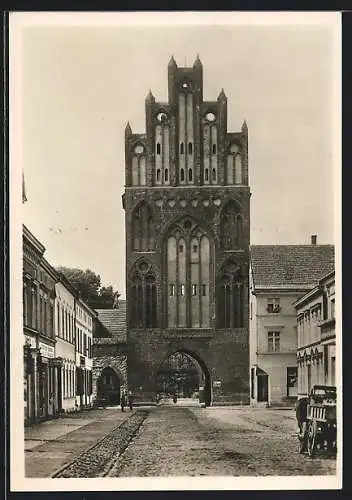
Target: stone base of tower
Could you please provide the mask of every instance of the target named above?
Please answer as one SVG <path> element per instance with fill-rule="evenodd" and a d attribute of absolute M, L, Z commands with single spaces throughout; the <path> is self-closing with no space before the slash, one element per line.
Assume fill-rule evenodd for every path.
<path fill-rule="evenodd" d="M 249 364 L 248 331 L 244 329 L 210 330 L 194 329 L 176 330 L 134 330 L 128 333 L 128 387 L 133 391 L 136 403 L 154 403 L 157 395 L 156 379 L 163 363 L 172 355 L 178 352 L 186 353 L 200 370 L 199 384 L 203 389 L 206 405 L 219 404 L 249 404 Z"/>

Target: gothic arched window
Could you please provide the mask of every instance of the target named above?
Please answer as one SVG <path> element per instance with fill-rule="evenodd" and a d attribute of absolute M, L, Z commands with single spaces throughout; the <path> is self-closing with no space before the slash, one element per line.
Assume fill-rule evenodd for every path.
<path fill-rule="evenodd" d="M 152 269 L 149 263 L 143 261 L 137 264 L 131 279 L 129 303 L 130 317 L 130 324 L 132 328 L 154 328 L 158 326 L 157 315 L 157 298 L 156 279 Z"/>
<path fill-rule="evenodd" d="M 209 308 L 209 283 L 211 272 L 210 242 L 208 237 L 195 221 L 187 217 L 175 225 L 169 232 L 165 241 L 165 251 L 167 255 L 167 267 L 165 271 L 167 278 L 166 282 L 168 318 L 168 327 L 176 327 L 195 328 L 202 327 L 206 328 L 210 327 Z"/>
<path fill-rule="evenodd" d="M 169 183 L 165 174 L 166 169 L 169 169 L 169 145 L 169 127 L 168 116 L 164 111 L 160 110 L 157 116 L 158 123 L 155 127 L 155 159 L 154 157 L 155 165 L 154 163 L 155 180 L 156 184 Z"/>
<path fill-rule="evenodd" d="M 232 200 L 227 203 L 224 207 L 221 213 L 220 220 L 220 230 L 221 244 L 223 249 L 228 250 L 237 248 L 241 248 L 243 244 L 243 220 L 242 216 L 240 212 L 240 208 L 236 202 Z"/>
<path fill-rule="evenodd" d="M 242 159 L 240 147 L 236 144 L 232 144 L 228 150 L 227 161 L 226 178 L 226 182 L 228 185 L 233 183 L 238 184 L 242 184 L 243 180 L 242 165 Z"/>
<path fill-rule="evenodd" d="M 142 201 L 134 210 L 132 216 L 132 232 L 133 250 L 138 251 L 149 251 L 154 249 L 155 245 L 155 241 L 154 226 L 152 210 L 148 204 Z"/>
<path fill-rule="evenodd" d="M 138 144 L 133 148 L 132 155 L 132 185 L 146 185 L 146 170 L 145 149 L 142 144 Z"/>
<path fill-rule="evenodd" d="M 240 328 L 244 326 L 245 285 L 245 281 L 239 265 L 232 261 L 230 261 L 222 267 L 217 279 L 217 328 Z"/>

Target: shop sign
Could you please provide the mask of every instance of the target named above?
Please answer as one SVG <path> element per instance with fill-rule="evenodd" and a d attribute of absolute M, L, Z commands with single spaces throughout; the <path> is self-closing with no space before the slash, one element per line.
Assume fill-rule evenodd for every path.
<path fill-rule="evenodd" d="M 221 381 L 213 381 L 213 387 L 219 387 L 217 388 L 221 387 Z"/>
<path fill-rule="evenodd" d="M 36 346 L 36 339 L 32 337 L 25 335 L 25 344 L 33 348 L 37 347 Z"/>
<path fill-rule="evenodd" d="M 40 351 L 42 356 L 49 358 L 54 358 L 55 356 L 54 347 L 48 345 L 40 342 L 39 345 Z"/>

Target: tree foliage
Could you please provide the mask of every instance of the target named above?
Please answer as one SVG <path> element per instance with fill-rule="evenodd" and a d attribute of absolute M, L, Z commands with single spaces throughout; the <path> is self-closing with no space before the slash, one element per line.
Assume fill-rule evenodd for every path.
<path fill-rule="evenodd" d="M 116 295 L 120 295 L 115 291 L 111 285 L 102 287 L 100 275 L 98 275 L 89 269 L 84 271 L 77 268 L 61 267 L 57 267 L 57 271 L 63 274 L 79 293 L 81 298 L 91 307 L 95 309 L 104 309 L 113 308 Z"/>

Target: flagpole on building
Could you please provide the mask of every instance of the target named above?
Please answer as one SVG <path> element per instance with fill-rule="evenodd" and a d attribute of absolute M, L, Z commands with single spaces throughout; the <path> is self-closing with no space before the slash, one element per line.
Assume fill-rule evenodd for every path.
<path fill-rule="evenodd" d="M 27 201 L 26 190 L 24 175 L 24 172 L 22 172 L 22 203 L 25 203 Z"/>

